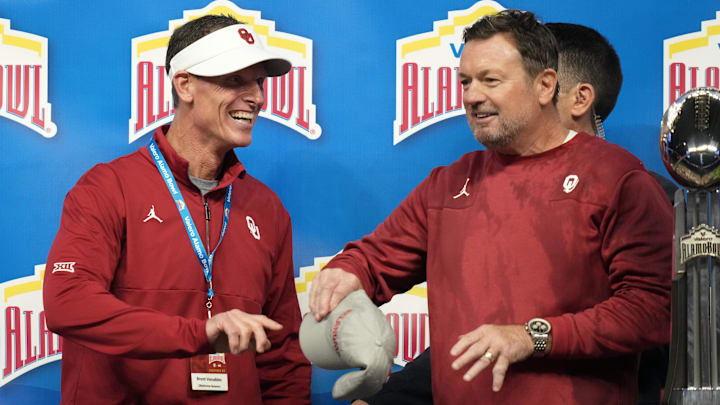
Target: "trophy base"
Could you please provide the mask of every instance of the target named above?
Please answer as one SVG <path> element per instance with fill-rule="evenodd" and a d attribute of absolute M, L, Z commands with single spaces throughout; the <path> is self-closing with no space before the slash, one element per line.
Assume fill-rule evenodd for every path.
<path fill-rule="evenodd" d="M 665 392 L 662 403 L 664 405 L 720 405 L 720 387 L 704 387 L 700 388 L 692 388 L 674 389 Z"/>

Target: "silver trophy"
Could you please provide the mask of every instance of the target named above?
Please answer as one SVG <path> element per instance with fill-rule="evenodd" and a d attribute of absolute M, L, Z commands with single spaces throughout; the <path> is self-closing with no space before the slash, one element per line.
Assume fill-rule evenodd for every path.
<path fill-rule="evenodd" d="M 713 88 L 696 88 L 684 94 L 668 108 L 663 117 L 660 135 L 660 148 L 663 161 L 669 173 L 683 187 L 675 193 L 675 226 L 672 295 L 672 337 L 669 368 L 663 396 L 663 404 L 720 404 L 720 356 L 719 352 L 720 332 L 720 292 L 720 272 L 716 272 L 720 267 L 720 200 L 717 188 L 720 184 L 720 92 Z"/>

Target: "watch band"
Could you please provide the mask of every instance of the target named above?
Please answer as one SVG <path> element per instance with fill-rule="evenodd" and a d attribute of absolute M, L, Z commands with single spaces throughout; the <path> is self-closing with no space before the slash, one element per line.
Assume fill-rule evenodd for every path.
<path fill-rule="evenodd" d="M 534 347 L 533 357 L 543 357 L 549 353 L 552 345 L 551 326 L 547 320 L 540 318 L 534 318 L 525 323 L 525 329 L 532 339 Z"/>

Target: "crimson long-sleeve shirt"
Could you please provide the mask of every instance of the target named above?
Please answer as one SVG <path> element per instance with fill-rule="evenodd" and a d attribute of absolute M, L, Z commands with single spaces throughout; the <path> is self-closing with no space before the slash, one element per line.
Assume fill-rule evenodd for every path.
<path fill-rule="evenodd" d="M 233 194 L 228 231 L 216 253 L 213 266 L 214 314 L 236 308 L 254 314 L 264 314 L 285 326 L 280 332 L 267 331 L 273 348 L 264 354 L 246 352 L 239 356 L 228 355 L 229 393 L 196 392 L 190 389 L 189 355 L 213 352 L 205 333 L 207 283 L 173 199 L 147 150 L 144 146 L 138 151 L 109 163 L 96 166 L 84 175 L 66 197 L 59 231 L 50 251 L 44 283 L 44 303 L 48 327 L 64 337 L 62 368 L 62 404 L 194 403 L 271 404 L 309 404 L 310 365 L 300 351 L 296 335 L 301 321 L 293 279 L 291 220 L 276 194 L 247 173 L 233 152 L 228 154 L 223 175 L 218 186 L 206 195 L 210 216 L 210 252 L 217 246 L 222 222 L 225 188 L 232 182 Z M 188 177 L 188 162 L 176 154 L 165 139 L 163 127 L 153 135 L 177 182 L 203 242 L 207 240 L 203 198 Z"/>
<path fill-rule="evenodd" d="M 349 245 L 327 267 L 340 267 L 359 276 L 368 294 L 381 304 L 419 281 L 427 280 L 431 338 L 433 395 L 435 404 L 511 404 L 544 403 L 571 405 L 635 404 L 637 353 L 651 346 L 667 343 L 670 335 L 670 313 L 669 308 L 673 222 L 671 208 L 661 188 L 636 158 L 617 146 L 583 133 L 558 148 L 528 157 L 509 156 L 490 151 L 471 152 L 449 166 L 435 169 L 373 233 Z M 459 336 L 485 324 L 522 324 L 534 317 L 543 317 L 552 324 L 553 344 L 549 356 L 511 365 L 500 393 L 492 392 L 490 367 L 470 383 L 462 380 L 463 371 L 451 370 L 452 357 L 449 352 Z"/>

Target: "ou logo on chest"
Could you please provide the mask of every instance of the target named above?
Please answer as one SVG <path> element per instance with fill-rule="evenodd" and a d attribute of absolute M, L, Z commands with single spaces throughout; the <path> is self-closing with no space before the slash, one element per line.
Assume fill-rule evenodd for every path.
<path fill-rule="evenodd" d="M 255 223 L 254 219 L 250 216 L 246 216 L 246 220 L 248 228 L 251 234 L 255 239 L 260 240 L 260 232 L 259 228 Z"/>
<path fill-rule="evenodd" d="M 568 175 L 565 179 L 563 183 L 563 190 L 565 193 L 569 193 L 573 191 L 576 187 L 579 182 L 579 179 L 577 175 L 571 174 L 573 175 Z"/>

